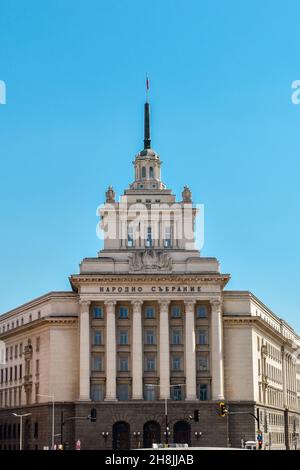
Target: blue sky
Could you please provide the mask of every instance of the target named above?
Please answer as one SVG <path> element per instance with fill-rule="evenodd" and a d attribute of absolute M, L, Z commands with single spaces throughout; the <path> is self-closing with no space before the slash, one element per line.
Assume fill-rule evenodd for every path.
<path fill-rule="evenodd" d="M 163 180 L 179 195 L 184 184 L 191 186 L 194 202 L 205 203 L 205 237 L 204 256 L 215 256 L 220 260 L 222 271 L 233 275 L 228 288 L 250 290 L 300 332 L 299 301 L 299 204 L 300 107 L 291 103 L 291 82 L 300 78 L 299 56 L 300 40 L 300 5 L 298 1 L 252 0 L 246 1 L 94 0 L 28 1 L 1 0 L 0 29 L 0 80 L 6 80 L 8 104 L 0 106 L 0 261 L 0 313 L 49 291 L 69 289 L 68 275 L 78 272 L 79 261 L 86 256 L 95 256 L 101 245 L 96 236 L 96 208 L 102 201 L 108 184 L 112 184 L 119 195 L 133 178 L 132 159 L 142 146 L 145 71 L 150 75 L 151 89 L 153 147 L 159 152 L 163 161 Z"/>

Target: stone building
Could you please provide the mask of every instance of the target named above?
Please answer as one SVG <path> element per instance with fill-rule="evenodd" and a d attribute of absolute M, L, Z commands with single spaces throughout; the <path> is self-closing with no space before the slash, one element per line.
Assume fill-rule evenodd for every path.
<path fill-rule="evenodd" d="M 134 162 L 134 179 L 117 203 L 113 187 L 108 187 L 105 204 L 98 210 L 104 235 L 104 247 L 95 258 L 84 258 L 80 265 L 80 272 L 70 277 L 71 290 L 67 292 L 51 292 L 0 316 L 0 333 L 4 354 L 0 371 L 0 449 L 16 449 L 19 445 L 20 419 L 12 414 L 30 413 L 24 420 L 23 446 L 27 449 L 40 449 L 52 443 L 52 414 L 54 402 L 54 443 L 64 442 L 66 448 L 74 448 L 75 441 L 79 439 L 83 449 L 150 447 L 154 442 L 186 442 L 194 446 L 241 446 L 241 440 L 255 440 L 259 425 L 263 436 L 263 446 L 274 449 L 293 448 L 298 444 L 300 401 L 300 371 L 298 363 L 299 336 L 285 321 L 279 318 L 250 292 L 226 290 L 231 275 L 221 273 L 218 259 L 202 257 L 195 244 L 195 220 L 200 210 L 193 204 L 191 190 L 185 186 L 179 201 L 161 180 L 161 159 L 151 147 L 149 106 L 146 102 L 144 149 L 136 155 Z M 220 401 L 225 403 L 228 415 L 220 417 Z M 96 422 L 86 419 L 93 408 L 97 414 Z M 199 422 L 193 419 L 195 410 L 199 410 Z"/>

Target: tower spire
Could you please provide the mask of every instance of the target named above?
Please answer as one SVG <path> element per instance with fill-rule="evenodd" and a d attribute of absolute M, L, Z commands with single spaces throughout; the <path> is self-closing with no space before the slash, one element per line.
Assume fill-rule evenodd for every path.
<path fill-rule="evenodd" d="M 146 76 L 146 101 L 144 107 L 144 149 L 149 149 L 151 148 L 150 127 L 150 109 L 148 93 L 149 91 L 149 79 L 147 74 Z"/>
<path fill-rule="evenodd" d="M 144 149 L 150 149 L 151 147 L 150 128 L 150 106 L 148 102 L 146 102 L 144 106 Z"/>

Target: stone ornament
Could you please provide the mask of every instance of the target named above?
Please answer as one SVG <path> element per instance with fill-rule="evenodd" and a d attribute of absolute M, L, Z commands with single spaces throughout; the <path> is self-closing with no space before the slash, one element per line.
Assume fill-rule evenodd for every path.
<path fill-rule="evenodd" d="M 105 194 L 106 196 L 106 203 L 115 203 L 115 191 L 114 191 L 112 186 L 109 186 L 108 189 Z"/>
<path fill-rule="evenodd" d="M 184 186 L 184 188 L 182 192 L 182 198 L 183 202 L 190 203 L 192 202 L 192 194 L 188 186 Z"/>
<path fill-rule="evenodd" d="M 144 251 L 138 251 L 133 253 L 129 258 L 129 272 L 139 272 L 143 271 L 150 272 L 172 272 L 172 261 L 170 257 L 167 253 L 163 251 L 149 250 Z"/>

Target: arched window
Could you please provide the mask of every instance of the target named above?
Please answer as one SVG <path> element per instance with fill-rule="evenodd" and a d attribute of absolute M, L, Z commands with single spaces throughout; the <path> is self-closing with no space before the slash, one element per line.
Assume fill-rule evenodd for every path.
<path fill-rule="evenodd" d="M 161 439 L 161 428 L 159 423 L 155 421 L 149 421 L 144 424 L 143 431 L 143 444 L 144 448 L 152 448 L 152 444 L 155 443 L 160 443 Z"/>
<path fill-rule="evenodd" d="M 149 170 L 149 176 L 150 178 L 154 178 L 154 171 L 153 167 L 150 167 Z"/>
<path fill-rule="evenodd" d="M 128 423 L 123 421 L 120 421 L 113 424 L 113 449 L 116 450 L 125 450 L 130 449 L 130 427 Z"/>
<path fill-rule="evenodd" d="M 191 428 L 190 424 L 186 421 L 181 420 L 183 421 L 177 421 L 174 425 L 173 429 L 174 437 L 174 443 L 187 443 L 190 447 L 191 443 Z"/>
<path fill-rule="evenodd" d="M 146 167 L 142 167 L 141 177 L 144 178 L 146 178 Z"/>

